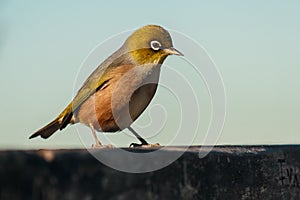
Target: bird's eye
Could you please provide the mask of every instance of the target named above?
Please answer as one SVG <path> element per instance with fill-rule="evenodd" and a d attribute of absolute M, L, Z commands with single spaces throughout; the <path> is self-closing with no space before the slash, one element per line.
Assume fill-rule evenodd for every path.
<path fill-rule="evenodd" d="M 151 48 L 155 51 L 158 51 L 161 47 L 161 43 L 158 41 L 154 40 L 150 42 L 150 44 Z"/>

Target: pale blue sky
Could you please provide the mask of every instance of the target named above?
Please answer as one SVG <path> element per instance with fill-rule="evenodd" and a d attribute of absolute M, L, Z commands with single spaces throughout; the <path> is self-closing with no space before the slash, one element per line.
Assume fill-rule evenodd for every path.
<path fill-rule="evenodd" d="M 28 136 L 51 120 L 68 104 L 72 97 L 75 78 L 83 61 L 94 47 L 112 35 L 148 24 L 159 24 L 168 29 L 180 31 L 193 38 L 205 48 L 218 67 L 223 78 L 227 95 L 227 116 L 224 129 L 217 144 L 287 144 L 300 142 L 300 78 L 300 39 L 300 1 L 232 1 L 214 2 L 195 1 L 187 3 L 183 1 L 151 1 L 145 2 L 137 1 L 125 2 L 109 1 L 33 1 L 6 1 L 0 2 L 0 88 L 1 92 L 0 117 L 1 125 L 0 148 L 52 148 L 83 147 L 74 128 L 70 127 L 46 140 L 39 139 L 27 140 Z M 129 144 L 131 140 L 119 134 L 111 137 L 115 140 L 122 140 L 121 145 Z M 193 144 L 201 144 L 202 137 L 198 136 Z M 161 136 L 161 141 L 168 141 L 168 136 Z M 166 63 L 176 60 L 169 58 Z"/>

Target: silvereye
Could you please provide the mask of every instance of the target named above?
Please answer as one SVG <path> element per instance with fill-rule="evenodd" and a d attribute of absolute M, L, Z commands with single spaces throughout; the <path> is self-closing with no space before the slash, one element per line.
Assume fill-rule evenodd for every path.
<path fill-rule="evenodd" d="M 69 124 L 82 123 L 90 127 L 96 142 L 94 147 L 103 147 L 96 135 L 95 130 L 105 132 L 115 132 L 127 128 L 140 140 L 141 144 L 132 143 L 130 146 L 148 146 L 150 145 L 134 130 L 130 126 L 141 114 L 149 104 L 155 94 L 162 64 L 168 55 L 184 55 L 173 47 L 171 37 L 168 31 L 157 25 L 147 25 L 137 30 L 129 36 L 123 45 L 115 52 L 97 67 L 97 69 L 90 75 L 76 95 L 73 100 L 62 112 L 59 116 L 47 125 L 30 136 L 32 138 L 39 136 L 46 139 L 58 130 L 62 130 Z"/>

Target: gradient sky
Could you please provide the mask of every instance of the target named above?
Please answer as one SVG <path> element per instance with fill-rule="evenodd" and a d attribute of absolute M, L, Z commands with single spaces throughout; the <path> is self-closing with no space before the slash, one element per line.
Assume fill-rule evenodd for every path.
<path fill-rule="evenodd" d="M 224 128 L 217 144 L 292 144 L 300 142 L 300 78 L 300 39 L 300 1 L 233 1 L 216 2 L 192 1 L 188 3 L 181 1 L 151 1 L 145 2 L 137 1 L 125 2 L 109 1 L 104 2 L 96 1 L 28 1 L 1 0 L 0 5 L 0 89 L 1 93 L 0 116 L 1 125 L 0 148 L 79 148 L 83 146 L 74 128 L 70 127 L 46 140 L 38 139 L 28 141 L 28 136 L 54 118 L 72 99 L 75 78 L 83 61 L 97 45 L 113 35 L 148 24 L 160 24 L 166 28 L 181 32 L 191 37 L 204 47 L 218 67 L 224 81 L 227 97 L 227 114 Z M 117 144 L 125 146 L 136 140 L 120 133 L 110 136 Z M 170 135 L 163 134 L 156 139 L 163 144 L 167 142 Z M 203 137 L 201 130 L 195 139 L 194 144 L 201 144 Z M 165 101 L 168 97 L 161 95 L 155 98 L 156 102 Z M 167 60 L 166 64 L 181 60 L 173 57 Z M 201 107 L 209 106 L 206 100 L 203 100 Z M 172 135 L 173 129 L 164 130 Z M 180 112 L 174 108 L 174 115 Z M 86 127 L 86 132 L 90 133 Z"/>

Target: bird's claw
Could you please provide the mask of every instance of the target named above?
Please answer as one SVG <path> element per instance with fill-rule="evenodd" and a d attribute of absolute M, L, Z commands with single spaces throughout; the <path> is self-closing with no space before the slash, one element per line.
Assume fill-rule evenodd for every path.
<path fill-rule="evenodd" d="M 99 144 L 95 143 L 97 144 L 92 144 L 92 148 L 95 149 L 101 149 L 110 148 L 114 148 L 114 146 L 110 144 L 106 145 Z"/>
<path fill-rule="evenodd" d="M 160 144 L 159 143 L 151 144 L 143 144 L 131 143 L 129 147 L 132 148 L 138 148 L 136 147 L 145 148 L 160 147 Z"/>

